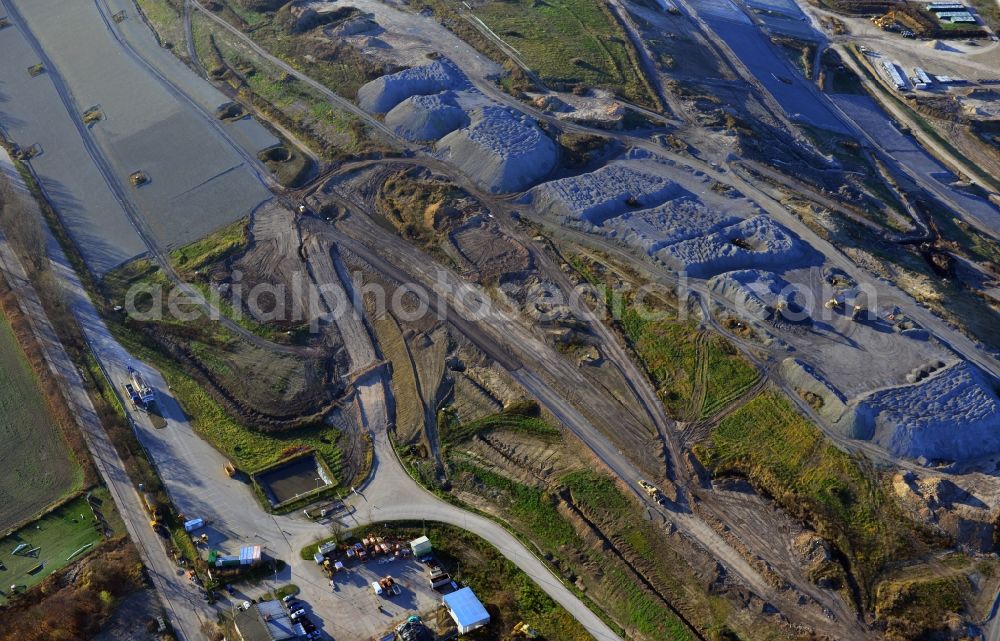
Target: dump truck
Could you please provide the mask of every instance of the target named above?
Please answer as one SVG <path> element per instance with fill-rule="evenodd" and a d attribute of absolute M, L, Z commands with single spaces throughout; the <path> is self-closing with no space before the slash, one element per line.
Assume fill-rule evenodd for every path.
<path fill-rule="evenodd" d="M 232 462 L 227 460 L 224 464 L 224 472 L 231 478 L 235 477 L 237 470 L 235 466 Z"/>
<path fill-rule="evenodd" d="M 638 484 L 641 488 L 649 497 L 656 499 L 660 493 L 659 489 L 657 487 L 645 480 L 639 480 Z"/>
<path fill-rule="evenodd" d="M 152 494 L 145 492 L 142 496 L 144 504 L 150 516 L 150 525 L 154 530 L 161 526 L 162 519 L 162 511 L 160 506 Z"/>
<path fill-rule="evenodd" d="M 146 382 L 140 373 L 129 365 L 128 369 L 129 381 L 132 385 L 140 403 L 147 408 L 155 401 L 155 395 L 153 390 Z"/>

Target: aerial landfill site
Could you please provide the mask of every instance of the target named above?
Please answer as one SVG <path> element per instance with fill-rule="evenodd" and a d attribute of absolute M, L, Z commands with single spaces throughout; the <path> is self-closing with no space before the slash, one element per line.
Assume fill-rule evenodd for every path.
<path fill-rule="evenodd" d="M 439 640 L 954 640 L 1000 638 L 1000 11 L 991 0 L 292 0 L 0 0 L 0 435 L 0 641 Z"/>

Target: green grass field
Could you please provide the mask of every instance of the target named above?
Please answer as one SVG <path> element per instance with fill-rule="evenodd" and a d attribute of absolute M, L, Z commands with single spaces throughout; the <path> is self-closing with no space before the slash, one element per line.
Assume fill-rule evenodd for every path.
<path fill-rule="evenodd" d="M 922 538 L 911 522 L 904 517 L 888 493 L 879 475 L 865 459 L 853 457 L 838 449 L 782 395 L 772 390 L 759 395 L 721 422 L 704 445 L 696 448 L 697 455 L 715 475 L 735 474 L 743 476 L 775 498 L 794 515 L 809 522 L 820 535 L 831 541 L 843 552 L 860 584 L 863 598 L 870 599 L 878 576 L 887 562 L 904 558 L 920 545 Z"/>
<path fill-rule="evenodd" d="M 623 331 L 649 372 L 669 413 L 676 418 L 693 419 L 709 416 L 730 401 L 736 398 L 756 381 L 758 375 L 754 367 L 740 355 L 730 343 L 720 336 L 700 333 L 695 323 L 661 319 L 645 319 L 639 311 L 626 307 L 620 323 Z"/>
<path fill-rule="evenodd" d="M 73 459 L 59 428 L 53 421 L 48 405 L 39 388 L 39 382 L 25 356 L 7 319 L 0 316 L 0 370 L 4 374 L 0 380 L 0 439 L 5 445 L 0 452 L 0 467 L 4 472 L 0 479 L 0 531 L 4 531 L 30 518 L 72 491 L 79 489 L 83 479 L 81 469 Z"/>
<path fill-rule="evenodd" d="M 247 232 L 247 219 L 241 219 L 197 241 L 171 251 L 169 257 L 174 266 L 183 274 L 189 274 L 221 260 L 233 253 L 245 247 L 248 241 Z"/>
<path fill-rule="evenodd" d="M 0 586 L 5 594 L 11 585 L 17 585 L 21 589 L 30 588 L 57 570 L 82 557 L 102 541 L 104 535 L 95 527 L 93 514 L 84 495 L 66 503 L 0 540 L 0 558 L 6 570 L 0 571 Z M 101 487 L 93 490 L 93 495 L 101 501 L 100 509 L 114 530 L 120 532 L 123 528 L 107 489 Z M 11 552 L 21 544 L 29 545 L 17 556 Z M 87 548 L 71 558 L 72 554 L 89 544 Z M 6 601 L 5 596 L 0 596 L 0 605 Z M 35 552 L 29 555 L 23 553 L 36 548 Z"/>
<path fill-rule="evenodd" d="M 501 38 L 520 53 L 523 60 L 547 86 L 567 88 L 574 85 L 606 88 L 635 103 L 652 107 L 653 101 L 637 69 L 626 34 L 603 4 L 586 0 L 510 0 L 506 1 L 491 0 L 474 6 L 473 13 Z"/>

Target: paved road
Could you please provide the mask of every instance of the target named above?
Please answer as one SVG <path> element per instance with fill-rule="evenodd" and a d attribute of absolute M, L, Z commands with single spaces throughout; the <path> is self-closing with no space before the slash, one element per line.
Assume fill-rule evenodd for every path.
<path fill-rule="evenodd" d="M 6 239 L 0 239 L 0 266 L 13 289 L 52 370 L 61 383 L 63 394 L 73 411 L 98 470 L 111 492 L 131 538 L 135 543 L 152 580 L 163 601 L 172 621 L 180 623 L 182 630 L 198 630 L 201 621 L 191 618 L 197 611 L 190 607 L 197 596 L 185 581 L 178 580 L 179 569 L 167 555 L 161 540 L 148 525 L 146 513 L 138 493 L 125 472 L 124 464 L 107 435 L 86 391 L 84 384 L 75 366 L 64 349 L 49 321 L 34 290 L 27 279 L 23 268 Z M 82 290 L 79 281 L 54 238 L 48 234 L 48 247 L 54 273 L 69 295 Z M 0 173 L 9 178 L 22 194 L 24 207 L 37 211 L 37 206 L 5 151 L 0 147 Z M 182 634 L 181 641 L 199 638 Z"/>

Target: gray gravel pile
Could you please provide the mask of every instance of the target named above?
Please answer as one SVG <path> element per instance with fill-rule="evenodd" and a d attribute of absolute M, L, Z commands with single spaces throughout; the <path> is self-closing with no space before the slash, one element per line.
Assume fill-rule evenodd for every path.
<path fill-rule="evenodd" d="M 472 115 L 472 125 L 448 134 L 440 140 L 436 150 L 446 160 L 453 163 L 491 193 L 507 193 L 521 190 L 550 173 L 558 162 L 558 153 L 555 143 L 530 118 L 504 107 L 489 106 L 476 110 Z"/>
<path fill-rule="evenodd" d="M 875 392 L 857 404 L 841 421 L 843 428 L 858 437 L 872 440 L 893 454 L 906 457 L 956 461 L 1000 453 L 1000 399 L 983 373 L 968 361 L 962 361 L 919 384 Z"/>
<path fill-rule="evenodd" d="M 643 249 L 646 253 L 651 254 L 667 245 L 717 231 L 725 227 L 740 222 L 740 217 L 713 209 L 689 193 L 685 193 L 656 207 L 624 214 L 608 219 L 603 223 L 602 228 L 609 237 L 619 239 L 628 244 Z"/>
<path fill-rule="evenodd" d="M 459 105 L 453 92 L 448 91 L 431 95 L 416 95 L 405 99 L 388 112 L 385 117 L 385 124 L 393 129 L 396 134 L 410 141 L 425 141 L 436 140 L 457 129 L 468 125 L 470 121 L 466 113 Z"/>
<path fill-rule="evenodd" d="M 630 209 L 630 198 L 633 207 L 653 207 L 678 194 L 680 189 L 674 182 L 664 177 L 627 164 L 611 163 L 593 172 L 551 181 L 533 189 L 533 199 L 539 210 L 556 216 L 585 221 L 597 225 L 614 216 L 624 218 L 627 214 L 622 213 Z"/>
<path fill-rule="evenodd" d="M 457 66 L 448 59 L 440 59 L 426 65 L 415 67 L 380 77 L 367 83 L 358 89 L 357 99 L 359 106 L 370 113 L 386 113 L 410 96 L 435 94 L 449 90 L 461 90 L 470 86 L 469 81 Z"/>
<path fill-rule="evenodd" d="M 794 303 L 794 291 L 786 281 L 773 273 L 760 270 L 739 270 L 721 274 L 712 278 L 708 284 L 712 293 L 725 298 L 735 304 L 737 310 L 745 315 L 762 320 L 768 319 L 777 308 Z"/>
<path fill-rule="evenodd" d="M 804 253 L 802 243 L 795 238 L 783 227 L 765 215 L 758 215 L 709 235 L 679 242 L 663 248 L 654 254 L 667 265 L 679 271 L 685 271 L 691 276 L 705 278 L 727 271 L 752 268 L 771 269 L 786 268 L 800 259 Z"/>

